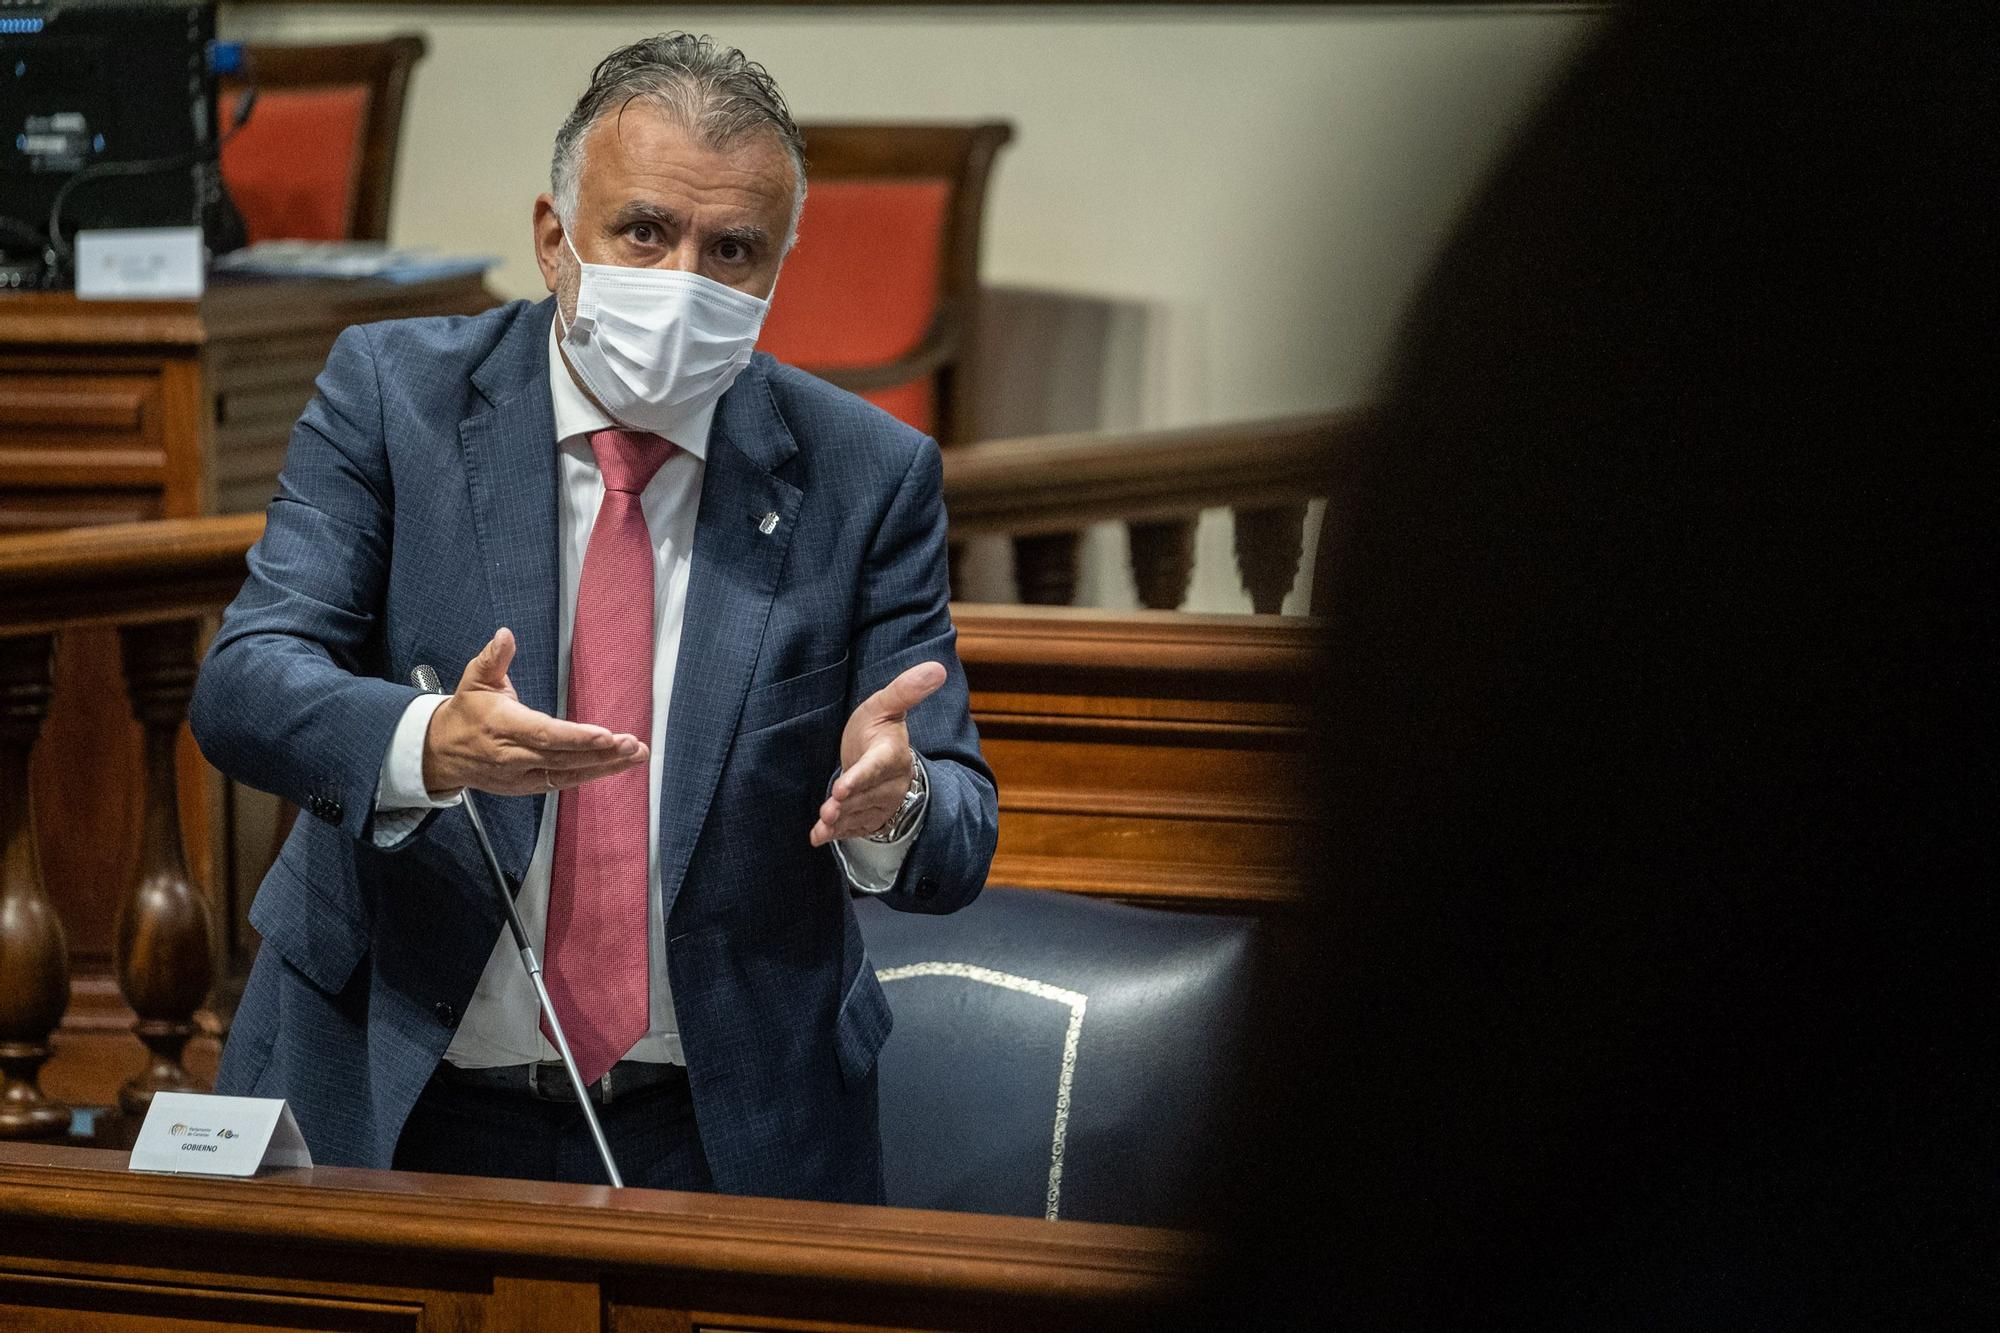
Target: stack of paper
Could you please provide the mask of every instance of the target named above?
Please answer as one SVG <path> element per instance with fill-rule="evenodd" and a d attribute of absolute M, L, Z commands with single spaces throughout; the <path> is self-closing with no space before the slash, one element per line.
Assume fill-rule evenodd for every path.
<path fill-rule="evenodd" d="M 395 282 L 412 282 L 485 271 L 499 261 L 489 256 L 444 255 L 424 248 L 391 248 L 382 242 L 274 240 L 261 242 L 213 259 L 213 272 L 281 277 L 325 277 L 370 278 Z"/>

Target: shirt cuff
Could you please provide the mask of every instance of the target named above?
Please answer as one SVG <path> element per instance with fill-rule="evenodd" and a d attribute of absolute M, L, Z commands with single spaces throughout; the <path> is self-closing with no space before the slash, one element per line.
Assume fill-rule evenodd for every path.
<path fill-rule="evenodd" d="M 835 840 L 830 846 L 851 888 L 869 894 L 884 894 L 894 887 L 908 853 L 923 828 L 929 810 L 927 801 L 902 837 L 887 843 L 876 842 L 862 836 Z"/>
<path fill-rule="evenodd" d="M 428 726 L 435 712 L 450 696 L 439 694 L 423 694 L 411 701 L 395 728 L 381 771 L 375 803 L 376 812 L 414 812 L 421 818 L 421 811 L 458 805 L 463 794 L 455 789 L 442 799 L 433 797 L 425 787 L 423 776 L 423 755 Z"/>

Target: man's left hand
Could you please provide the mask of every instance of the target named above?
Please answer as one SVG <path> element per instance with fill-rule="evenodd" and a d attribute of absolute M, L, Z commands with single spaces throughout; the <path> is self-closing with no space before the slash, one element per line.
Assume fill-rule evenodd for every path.
<path fill-rule="evenodd" d="M 907 670 L 856 708 L 844 728 L 841 751 L 842 769 L 810 833 L 810 843 L 817 847 L 839 839 L 873 834 L 886 826 L 900 807 L 911 784 L 914 763 L 906 722 L 907 714 L 944 684 L 948 674 L 941 663 L 927 661 Z"/>

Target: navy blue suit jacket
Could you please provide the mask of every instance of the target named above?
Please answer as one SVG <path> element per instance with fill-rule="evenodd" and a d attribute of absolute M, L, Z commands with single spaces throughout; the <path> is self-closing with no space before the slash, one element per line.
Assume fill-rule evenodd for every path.
<path fill-rule="evenodd" d="M 511 679 L 527 707 L 556 711 L 558 464 L 547 364 L 552 302 L 350 328 L 340 337 L 292 438 L 265 531 L 203 667 L 190 714 L 202 750 L 223 771 L 305 810 L 250 909 L 264 944 L 235 1018 L 217 1089 L 288 1098 L 318 1162 L 386 1167 L 414 1100 L 441 1058 L 503 925 L 463 810 L 439 811 L 390 850 L 372 845 L 373 798 L 393 729 L 416 692 L 405 682 L 416 663 L 436 665 L 447 686 L 502 624 L 518 638 Z M 914 663 L 939 660 L 948 683 L 910 715 L 911 741 L 930 769 L 929 814 L 886 901 L 907 911 L 948 912 L 981 889 L 997 834 L 995 788 L 978 749 L 947 606 L 946 537 L 937 446 L 860 400 L 759 354 L 718 405 L 703 479 L 679 660 L 664 747 L 659 837 L 669 968 L 700 1133 L 720 1191 L 872 1202 L 882 1188 L 872 1068 L 891 1021 L 832 853 L 807 841 L 851 709 Z M 539 828 L 542 797 L 487 798 L 482 802 L 502 866 L 518 886 Z"/>

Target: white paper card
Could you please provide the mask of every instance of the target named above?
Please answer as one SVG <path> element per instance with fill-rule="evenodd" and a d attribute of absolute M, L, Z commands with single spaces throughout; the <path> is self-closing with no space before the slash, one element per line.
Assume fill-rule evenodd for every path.
<path fill-rule="evenodd" d="M 196 227 L 164 228 L 84 230 L 76 235 L 76 295 L 83 299 L 193 299 L 203 294 L 205 265 L 202 231 Z"/>
<path fill-rule="evenodd" d="M 129 1170 L 247 1177 L 266 1167 L 310 1168 L 313 1160 L 285 1100 L 157 1092 L 139 1132 L 128 1165 Z"/>

